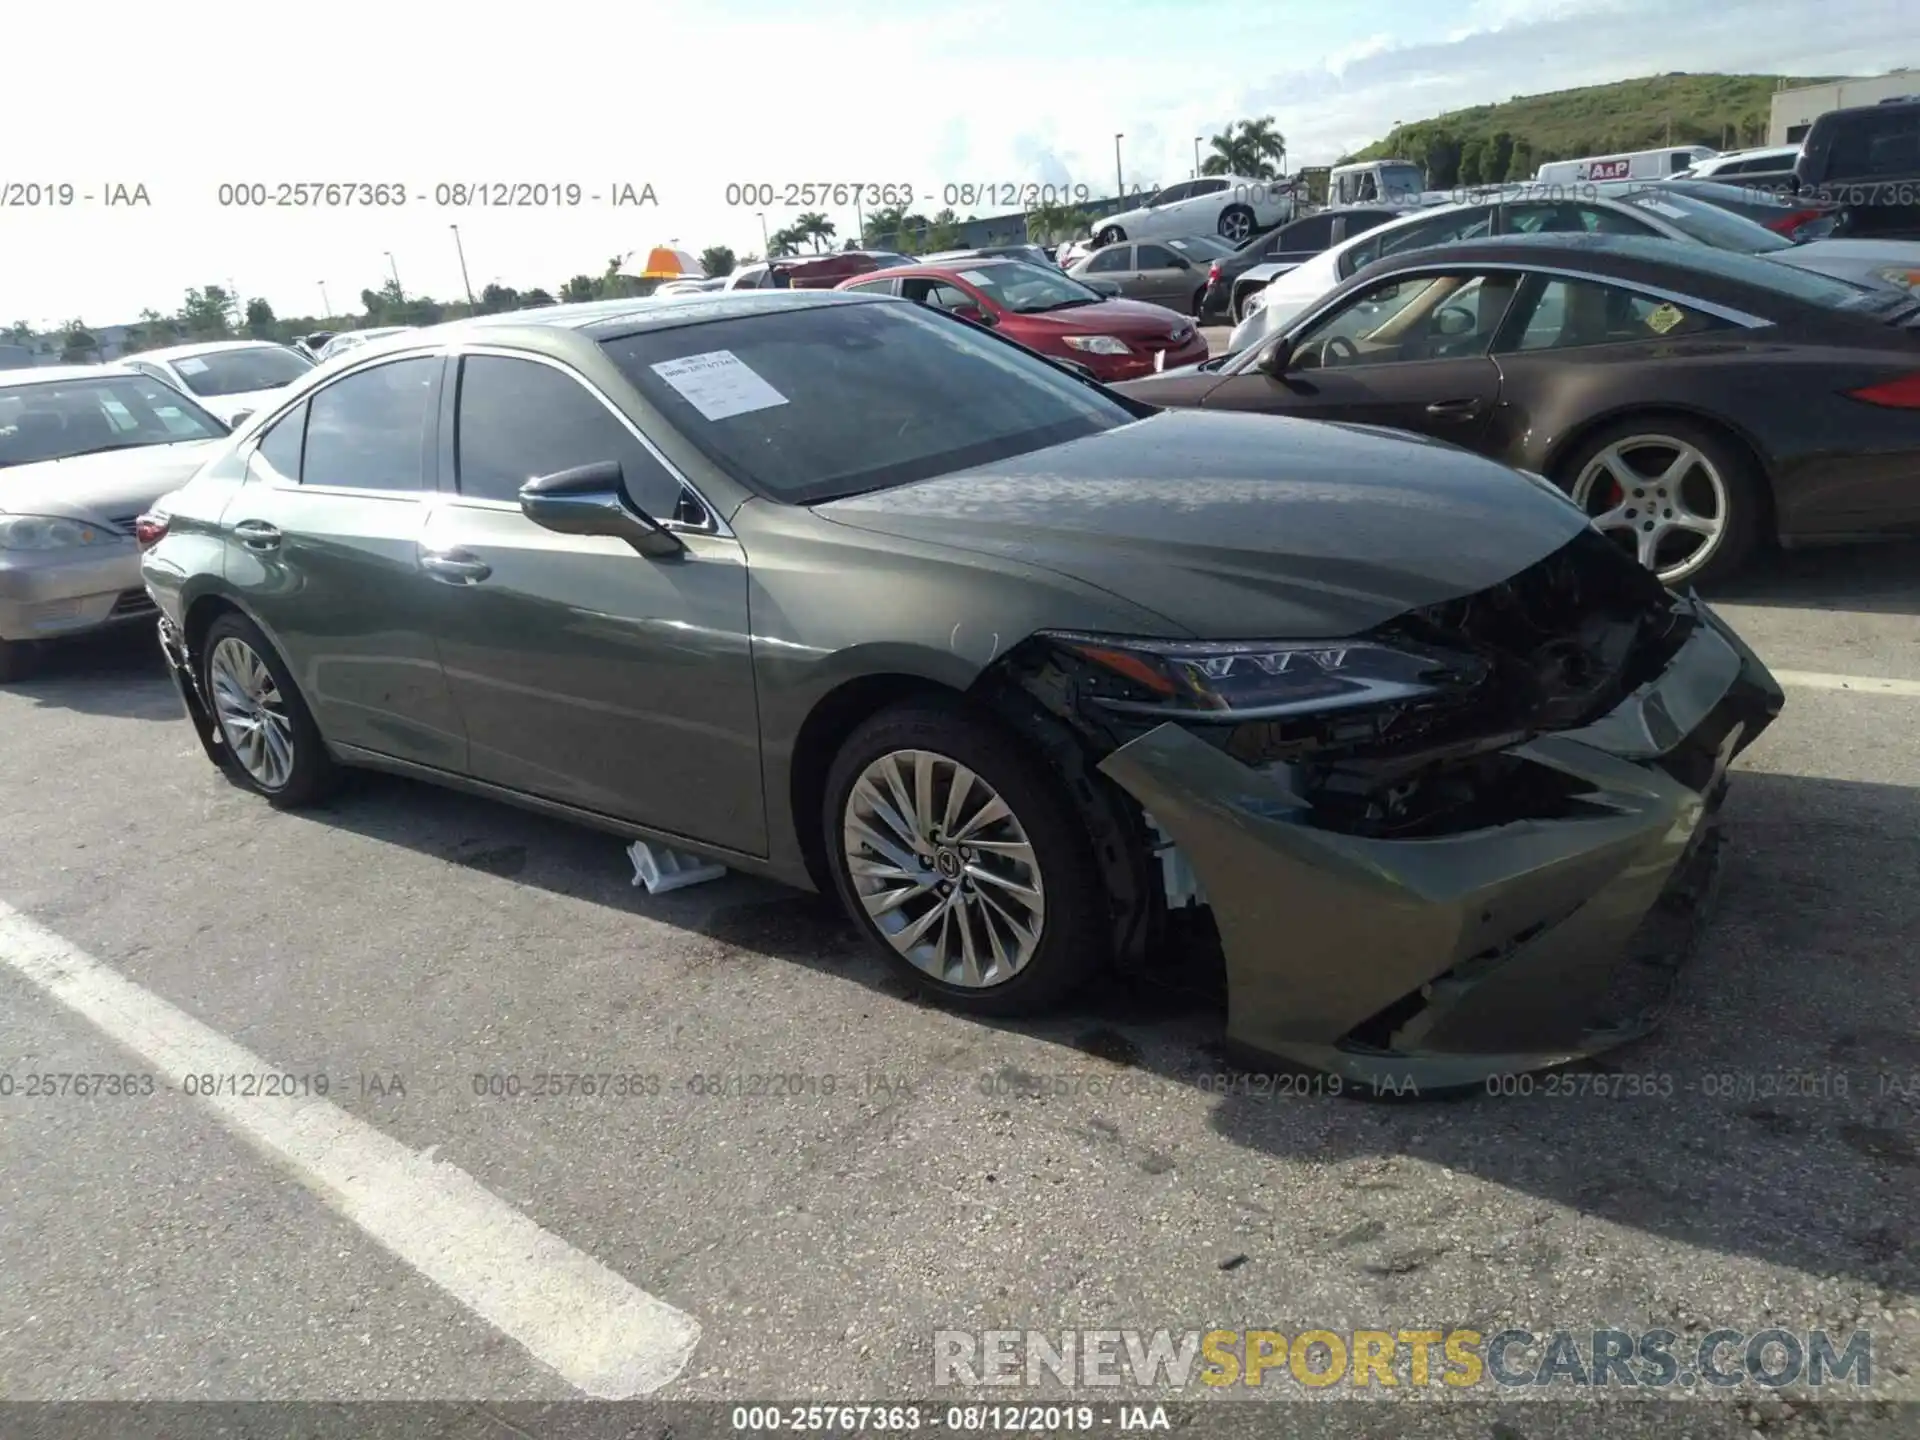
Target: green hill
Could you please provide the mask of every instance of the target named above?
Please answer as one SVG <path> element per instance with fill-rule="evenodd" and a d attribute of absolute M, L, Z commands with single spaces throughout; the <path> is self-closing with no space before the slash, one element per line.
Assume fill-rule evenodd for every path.
<path fill-rule="evenodd" d="M 1699 144 L 1721 149 L 1765 143 L 1772 94 L 1779 88 L 1822 83 L 1822 77 L 1677 73 L 1515 98 L 1501 104 L 1477 106 L 1401 127 L 1349 159 L 1406 158 L 1427 165 L 1429 186 L 1438 189 L 1510 179 L 1529 179 L 1545 161 L 1655 148 L 1667 144 Z"/>

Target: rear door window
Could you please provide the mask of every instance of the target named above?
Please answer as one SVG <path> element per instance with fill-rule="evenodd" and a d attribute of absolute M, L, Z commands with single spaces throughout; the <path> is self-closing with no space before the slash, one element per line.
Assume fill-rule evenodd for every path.
<path fill-rule="evenodd" d="M 312 396 L 300 473 L 303 484 L 387 491 L 407 491 L 427 488 L 425 463 L 442 360 L 439 356 L 403 359 L 359 371 L 324 387 Z"/>

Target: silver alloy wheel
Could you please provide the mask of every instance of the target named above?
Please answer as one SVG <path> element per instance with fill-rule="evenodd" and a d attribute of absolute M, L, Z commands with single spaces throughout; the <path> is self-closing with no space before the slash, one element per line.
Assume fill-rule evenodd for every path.
<path fill-rule="evenodd" d="M 1034 849 L 1021 823 L 1003 799 L 983 778 L 950 757 L 923 750 L 900 750 L 884 755 L 865 767 L 850 790 L 843 816 L 843 848 L 853 885 L 869 918 L 899 954 L 932 979 L 971 990 L 1001 985 L 1023 971 L 1042 941 L 1045 913 L 1044 886 Z"/>
<path fill-rule="evenodd" d="M 291 715 L 268 667 L 246 642 L 230 634 L 219 639 L 209 660 L 209 681 L 216 718 L 227 744 L 251 777 L 265 790 L 279 790 L 286 785 L 294 767 L 294 743 Z"/>
<path fill-rule="evenodd" d="M 1219 222 L 1219 235 L 1238 244 L 1250 238 L 1253 227 L 1253 218 L 1249 212 L 1239 208 L 1233 208 L 1223 214 Z"/>
<path fill-rule="evenodd" d="M 1589 515 L 1595 527 L 1615 539 L 1630 539 L 1638 560 L 1669 586 L 1686 580 L 1703 569 L 1720 548 L 1727 525 L 1730 503 L 1727 485 L 1714 463 L 1694 446 L 1672 436 L 1654 433 L 1625 437 L 1610 444 L 1585 465 L 1570 491 L 1573 500 Z"/>

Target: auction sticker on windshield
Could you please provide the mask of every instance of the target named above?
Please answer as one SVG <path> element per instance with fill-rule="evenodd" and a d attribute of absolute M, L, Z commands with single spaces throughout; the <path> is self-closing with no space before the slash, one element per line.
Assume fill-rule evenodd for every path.
<path fill-rule="evenodd" d="M 177 362 L 177 369 L 183 374 L 191 375 L 203 373 L 208 367 L 206 362 L 197 358 L 185 358 Z"/>
<path fill-rule="evenodd" d="M 1676 207 L 1653 199 L 1642 199 L 1635 202 L 1642 208 L 1676 219 L 1687 219 L 1687 212 Z"/>
<path fill-rule="evenodd" d="M 985 287 L 991 287 L 991 277 L 977 271 L 964 271 L 959 273 L 961 278 L 976 286 Z"/>
<path fill-rule="evenodd" d="M 652 370 L 710 421 L 785 405 L 789 400 L 729 350 L 719 350 L 653 364 Z"/>

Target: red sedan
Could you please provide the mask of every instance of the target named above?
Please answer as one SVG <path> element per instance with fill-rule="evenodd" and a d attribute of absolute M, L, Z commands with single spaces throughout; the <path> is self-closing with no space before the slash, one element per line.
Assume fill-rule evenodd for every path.
<path fill-rule="evenodd" d="M 1109 297 L 1062 273 L 1014 260 L 980 259 L 937 265 L 902 266 L 846 282 L 835 288 L 866 293 L 893 294 L 939 308 L 991 328 L 1039 353 L 1084 365 L 1101 382 L 1112 383 L 1203 361 L 1209 348 L 1190 318 L 1158 305 Z"/>

